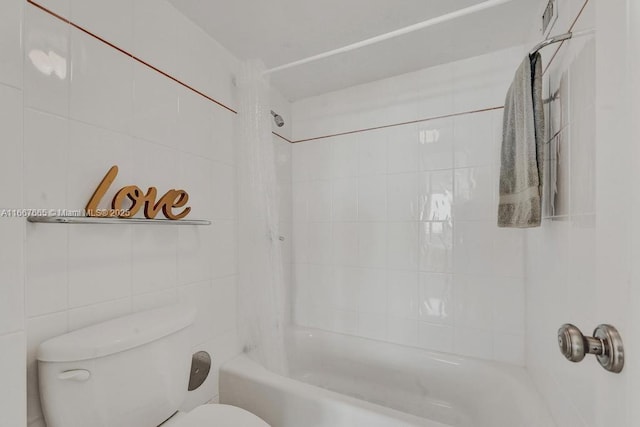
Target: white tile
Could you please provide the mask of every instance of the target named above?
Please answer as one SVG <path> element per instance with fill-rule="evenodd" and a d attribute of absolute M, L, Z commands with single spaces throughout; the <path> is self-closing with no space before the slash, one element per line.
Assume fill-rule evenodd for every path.
<path fill-rule="evenodd" d="M 389 270 L 387 273 L 387 313 L 392 316 L 414 319 L 418 319 L 419 315 L 419 284 L 417 272 L 397 270 Z"/>
<path fill-rule="evenodd" d="M 136 62 L 133 66 L 133 126 L 132 130 L 135 135 L 150 141 L 174 147 L 180 146 L 181 141 L 177 136 L 178 110 L 178 85 L 164 76 L 149 68 Z"/>
<path fill-rule="evenodd" d="M 358 334 L 363 337 L 379 340 L 386 340 L 387 334 L 387 319 L 385 315 L 361 312 L 358 315 Z"/>
<path fill-rule="evenodd" d="M 308 187 L 308 213 L 310 221 L 330 221 L 332 212 L 331 199 L 332 185 L 331 181 L 310 181 Z"/>
<path fill-rule="evenodd" d="M 177 278 L 179 286 L 201 281 L 210 280 L 213 272 L 212 270 L 214 262 L 220 270 L 222 261 L 213 257 L 214 253 L 218 254 L 222 252 L 222 247 L 226 254 L 235 252 L 235 248 L 228 247 L 227 231 L 222 225 L 223 223 L 216 222 L 207 227 L 189 226 L 178 227 L 178 261 Z M 226 255 L 224 259 L 228 259 L 230 255 Z"/>
<path fill-rule="evenodd" d="M 432 324 L 424 322 L 419 322 L 419 346 L 426 349 L 450 353 L 453 352 L 454 344 L 453 342 L 454 332 L 452 327 L 446 325 Z"/>
<path fill-rule="evenodd" d="M 67 309 L 68 287 L 68 227 L 52 227 L 45 224 L 27 224 L 25 288 L 27 316 L 35 316 Z"/>
<path fill-rule="evenodd" d="M 224 277 L 238 273 L 238 248 L 237 223 L 230 221 L 217 221 L 211 226 L 213 236 L 206 237 L 214 240 L 210 243 L 206 243 L 212 247 L 210 255 L 205 252 L 199 262 L 202 263 L 203 269 L 207 264 L 211 264 L 214 278 Z M 193 230 L 193 233 L 204 234 L 202 230 Z M 183 284 L 185 281 L 185 274 L 181 274 Z M 182 263 L 188 266 L 189 263 Z"/>
<path fill-rule="evenodd" d="M 25 108 L 24 125 L 24 185 L 24 194 L 25 206 L 35 209 L 63 209 L 67 207 L 66 186 L 67 179 L 68 133 L 68 121 L 62 118 Z"/>
<path fill-rule="evenodd" d="M 387 145 L 387 161 L 388 173 L 414 172 L 420 170 L 420 134 L 417 125 L 405 125 L 394 128 L 394 131 L 390 133 Z"/>
<path fill-rule="evenodd" d="M 348 135 L 346 136 L 336 138 L 331 142 L 332 146 L 332 177 L 337 178 L 353 177 L 359 174 L 358 173 L 359 147 L 359 137 L 355 135 Z"/>
<path fill-rule="evenodd" d="M 69 330 L 71 331 L 97 324 L 109 320 L 125 316 L 131 313 L 131 300 L 129 297 L 120 299 L 69 310 L 68 313 Z"/>
<path fill-rule="evenodd" d="M 30 5 L 25 9 L 24 40 L 25 47 L 24 56 L 24 100 L 25 106 L 34 108 L 67 117 L 69 110 L 69 85 L 71 78 L 71 60 L 69 44 L 70 32 L 70 27 L 39 9 Z"/>
<path fill-rule="evenodd" d="M 191 345 L 197 345 L 213 338 L 211 329 L 214 324 L 215 313 L 211 309 L 214 299 L 213 285 L 211 281 L 203 281 L 186 286 L 179 289 L 179 298 L 181 303 L 189 304 L 197 309 L 197 313 L 195 321 L 191 328 Z"/>
<path fill-rule="evenodd" d="M 358 217 L 358 203 L 357 180 L 356 178 L 341 178 L 332 181 L 332 219 L 335 221 L 355 221 Z"/>
<path fill-rule="evenodd" d="M 66 18 L 70 17 L 70 0 L 39 0 L 38 3 L 48 9 Z"/>
<path fill-rule="evenodd" d="M 178 285 L 177 274 L 177 254 L 178 232 L 177 227 L 157 227 L 153 225 L 139 225 L 132 229 L 133 246 L 132 253 L 132 291 L 134 295 L 166 289 Z"/>
<path fill-rule="evenodd" d="M 158 308 L 175 304 L 178 302 L 178 296 L 177 291 L 174 287 L 173 289 L 139 295 L 134 295 L 132 299 L 132 312 L 138 312 Z"/>
<path fill-rule="evenodd" d="M 213 176 L 212 181 L 213 185 L 212 194 L 212 202 L 211 219 L 235 219 L 237 215 L 236 204 L 236 173 L 235 168 L 227 165 L 215 162 L 210 164 L 211 171 Z M 203 217 L 207 215 L 206 210 L 199 213 Z M 199 196 L 205 196 L 206 193 Z"/>
<path fill-rule="evenodd" d="M 304 222 L 293 222 L 293 232 L 292 257 L 291 261 L 294 263 L 304 263 L 308 262 L 308 252 L 309 248 L 308 243 L 308 232 L 309 230 L 308 223 Z"/>
<path fill-rule="evenodd" d="M 66 312 L 61 312 L 50 315 L 32 318 L 28 320 L 26 332 L 27 338 L 27 353 L 26 357 L 27 361 L 27 421 L 31 423 L 43 417 L 40 400 L 38 378 L 38 369 L 36 357 L 38 346 L 43 342 L 50 338 L 66 333 L 68 329 Z"/>
<path fill-rule="evenodd" d="M 524 276 L 525 267 L 524 234 L 522 230 L 501 228 L 497 228 L 493 230 L 493 245 L 494 261 L 493 274 L 520 278 Z"/>
<path fill-rule="evenodd" d="M 177 10 L 168 2 L 160 2 L 153 0 L 135 0 L 133 6 L 133 22 L 134 54 L 157 67 L 163 71 L 171 73 L 177 69 L 177 55 L 178 45 L 176 35 L 176 29 L 175 18 L 178 14 Z"/>
<path fill-rule="evenodd" d="M 421 206 L 420 187 L 420 182 L 421 174 L 413 173 L 405 173 L 399 174 L 387 175 L 387 219 L 390 221 L 405 221 L 418 220 L 420 217 Z"/>
<path fill-rule="evenodd" d="M 572 125 L 571 136 L 572 142 L 570 145 L 570 168 L 571 214 L 589 214 L 595 212 L 596 206 L 596 149 L 595 128 L 596 118 L 594 109 L 588 108 L 578 116 L 576 122 Z"/>
<path fill-rule="evenodd" d="M 76 24 L 88 30 L 120 48 L 130 51 L 133 46 L 133 8 L 134 0 L 114 0 L 107 3 L 97 0 L 71 0 L 71 20 Z"/>
<path fill-rule="evenodd" d="M 316 141 L 305 143 L 301 146 L 301 151 L 304 150 L 304 160 L 301 167 L 306 167 L 307 171 L 306 172 L 307 179 L 316 180 L 330 179 L 332 174 L 332 148 L 331 139 Z"/>
<path fill-rule="evenodd" d="M 438 221 L 449 222 L 452 218 L 454 189 L 453 174 L 452 170 L 444 170 L 420 174 L 419 183 L 419 219 L 426 221 Z"/>
<path fill-rule="evenodd" d="M 331 266 L 321 265 L 314 265 L 310 264 L 307 268 L 308 274 L 308 283 L 310 295 L 313 305 L 326 309 L 331 306 L 334 292 L 335 280 L 335 268 Z"/>
<path fill-rule="evenodd" d="M 234 128 L 236 119 L 236 115 L 228 111 L 216 108 L 211 111 L 212 115 L 213 133 L 213 146 L 212 153 L 213 159 L 228 164 L 232 164 L 236 162 L 236 150 Z M 282 176 L 286 173 L 289 183 L 292 179 L 291 174 L 292 169 L 291 160 L 291 145 L 287 142 L 285 146 L 287 155 L 285 155 L 282 149 L 276 151 L 277 169 L 278 177 Z M 284 146 L 280 143 L 279 148 Z"/>
<path fill-rule="evenodd" d="M 418 330 L 419 322 L 416 320 L 408 319 L 400 317 L 389 316 L 387 320 L 387 335 L 390 342 L 396 343 L 404 345 L 414 346 L 418 345 Z"/>
<path fill-rule="evenodd" d="M 359 158 L 358 175 L 360 176 L 382 174 L 387 173 L 387 141 L 389 134 L 388 130 L 379 130 L 362 133 L 358 138 L 359 152 Z"/>
<path fill-rule="evenodd" d="M 387 262 L 388 268 L 396 269 L 417 270 L 418 266 L 419 240 L 419 224 L 408 222 L 388 222 L 387 249 Z"/>
<path fill-rule="evenodd" d="M 525 340 L 523 335 L 497 334 L 494 337 L 494 351 L 493 360 L 514 364 L 521 366 L 525 366 Z"/>
<path fill-rule="evenodd" d="M 521 50 L 517 47 L 459 61 L 452 64 L 455 87 L 453 98 L 453 109 L 457 112 L 461 112 L 500 106 L 503 105 L 505 96 L 512 79 L 513 73 L 522 60 Z"/>
<path fill-rule="evenodd" d="M 178 117 L 174 144 L 181 149 L 193 154 L 210 159 L 214 158 L 213 127 L 213 109 L 217 107 L 210 101 L 198 94 L 183 87 L 178 87 Z"/>
<path fill-rule="evenodd" d="M 335 271 L 334 282 L 334 286 L 332 286 L 331 305 L 335 308 L 342 310 L 356 311 L 358 307 L 359 288 L 361 273 L 360 269 L 352 267 L 337 267 Z"/>
<path fill-rule="evenodd" d="M 420 271 L 431 272 L 451 272 L 453 267 L 453 227 L 450 221 L 424 222 L 420 223 L 420 254 L 419 267 Z"/>
<path fill-rule="evenodd" d="M 493 314 L 496 306 L 495 297 L 495 279 L 491 277 L 484 277 L 460 275 L 453 275 L 453 298 L 455 305 L 455 323 L 456 327 L 470 328 L 476 328 L 486 330 L 491 330 L 493 325 Z"/>
<path fill-rule="evenodd" d="M 0 82 L 17 88 L 22 87 L 22 50 L 21 27 L 24 2 L 19 0 L 3 1 L 0 6 Z"/>
<path fill-rule="evenodd" d="M 330 264 L 333 258 L 333 254 L 332 235 L 331 230 L 332 228 L 330 223 L 310 223 L 308 231 L 308 260 L 310 263 L 321 264 Z"/>
<path fill-rule="evenodd" d="M 452 275 L 448 274 L 420 273 L 419 280 L 419 309 L 420 319 L 431 323 L 448 324 L 452 324 L 454 316 L 454 308 Z"/>
<path fill-rule="evenodd" d="M 133 60 L 129 57 L 79 31 L 71 31 L 71 38 L 72 78 L 70 86 L 70 117 L 85 122 L 120 131 L 130 131 L 132 123 L 133 75 Z"/>
<path fill-rule="evenodd" d="M 453 119 L 447 118 L 443 119 L 432 120 L 419 124 L 419 139 L 420 171 L 448 169 L 453 168 L 453 162 L 454 158 L 453 151 L 454 144 L 453 131 Z"/>
<path fill-rule="evenodd" d="M 454 273 L 485 274 L 490 274 L 493 267 L 493 251 L 487 249 L 490 248 L 493 236 L 493 230 L 497 227 L 494 222 L 485 222 L 476 221 L 472 222 L 454 222 Z"/>
<path fill-rule="evenodd" d="M 490 332 L 478 329 L 460 328 L 454 328 L 454 350 L 457 354 L 485 359 L 491 359 L 493 356 L 493 338 Z"/>
<path fill-rule="evenodd" d="M 309 219 L 308 205 L 309 206 L 309 181 L 303 181 L 301 182 L 292 182 L 292 209 L 294 222 L 307 222 Z"/>
<path fill-rule="evenodd" d="M 331 229 L 331 223 L 310 223 L 308 231 L 308 254 L 310 263 L 319 264 L 330 264 L 333 258 L 333 249 Z"/>
<path fill-rule="evenodd" d="M 24 262 L 23 258 L 24 244 L 24 218 L 11 218 L 1 217 L 0 222 L 0 231 L 4 244 L 0 246 L 0 334 L 14 332 L 23 329 L 24 325 Z"/>
<path fill-rule="evenodd" d="M 211 75 L 212 71 L 216 69 L 216 45 L 200 26 L 194 25 L 193 21 L 181 13 L 177 13 L 173 18 L 176 32 L 175 35 L 178 48 L 176 58 L 175 69 L 175 75 L 186 83 L 211 96 L 212 95 L 211 86 L 212 80 Z"/>
<path fill-rule="evenodd" d="M 374 176 L 359 177 L 358 182 L 358 219 L 361 221 L 386 221 L 387 217 L 387 196 L 386 192 L 387 186 L 387 175 L 376 175 Z"/>
<path fill-rule="evenodd" d="M 464 168 L 455 170 L 455 180 L 454 213 L 456 220 L 495 220 L 497 217 L 497 201 L 494 200 L 494 195 L 497 191 L 498 182 L 493 180 L 492 167 L 480 167 Z"/>
<path fill-rule="evenodd" d="M 87 225 L 83 227 L 69 227 L 68 292 L 68 301 L 69 307 L 78 307 L 121 298 L 129 296 L 131 292 L 132 242 L 131 226 L 125 225 L 106 227 L 99 225 Z"/>
<path fill-rule="evenodd" d="M 333 243 L 333 247 L 332 252 L 334 265 L 351 266 L 358 266 L 358 227 L 356 222 L 335 222 L 332 229 Z"/>
<path fill-rule="evenodd" d="M 216 337 L 236 329 L 237 309 L 237 276 L 213 280 L 212 299 L 209 304 L 205 309 L 211 311 L 212 317 L 212 323 L 206 325 L 210 332 L 211 336 Z"/>
<path fill-rule="evenodd" d="M 345 334 L 356 334 L 358 329 L 358 313 L 353 311 L 341 310 L 331 310 L 332 320 L 332 324 L 331 329 L 333 332 Z"/>
<path fill-rule="evenodd" d="M 493 281 L 493 290 L 494 294 L 493 299 L 493 331 L 509 333 L 515 335 L 524 335 L 525 331 L 525 285 L 523 279 L 513 278 L 495 278 Z"/>
<path fill-rule="evenodd" d="M 3 134 L 3 151 L 0 160 L 0 192 L 3 196 L 2 207 L 7 209 L 14 208 L 14 209 L 22 207 L 22 186 L 16 182 L 16 177 L 22 176 L 23 146 L 23 134 L 22 125 L 23 121 L 22 104 L 22 93 L 18 90 L 0 84 L 0 124 Z"/>
<path fill-rule="evenodd" d="M 3 387 L 0 393 L 0 398 L 3 424 L 10 426 L 25 426 L 27 422 L 26 411 L 26 383 L 25 379 L 26 375 L 26 346 L 24 332 L 19 332 L 10 335 L 0 336 L 0 346 L 3 350 L 0 354 L 0 377 L 3 378 Z"/>
<path fill-rule="evenodd" d="M 451 113 L 453 109 L 453 94 L 451 90 L 454 84 L 453 64 L 449 63 L 424 69 L 419 71 L 420 87 L 419 95 L 421 99 L 419 107 L 419 111 L 420 117 L 425 118 L 440 116 Z"/>
<path fill-rule="evenodd" d="M 368 269 L 361 269 L 360 273 L 358 291 L 358 312 L 364 313 L 386 314 L 387 310 L 387 282 L 384 270 Z"/>
<path fill-rule="evenodd" d="M 491 166 L 494 160 L 495 147 L 500 142 L 494 139 L 493 125 L 492 121 L 493 113 L 492 111 L 478 113 L 461 115 L 453 118 L 454 150 L 455 168 L 478 166 Z"/>
<path fill-rule="evenodd" d="M 387 226 L 386 223 L 374 222 L 358 223 L 358 264 L 363 267 L 376 268 L 386 268 L 386 263 Z"/>

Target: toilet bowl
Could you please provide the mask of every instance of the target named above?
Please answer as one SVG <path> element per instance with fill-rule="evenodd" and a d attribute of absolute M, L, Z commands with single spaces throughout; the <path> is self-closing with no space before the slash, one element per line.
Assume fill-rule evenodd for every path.
<path fill-rule="evenodd" d="M 177 412 L 187 396 L 191 359 L 190 331 L 197 312 L 191 307 L 179 305 L 134 314 L 98 324 L 50 339 L 40 344 L 37 355 L 42 409 L 48 427 L 171 427 L 268 427 L 267 423 L 256 416 L 240 408 L 222 404 L 204 404 L 187 413 Z"/>
<path fill-rule="evenodd" d="M 269 425 L 257 416 L 249 412 L 235 406 L 219 404 L 201 405 L 188 413 L 178 413 L 161 425 L 164 427 L 261 427 L 269 427 Z"/>

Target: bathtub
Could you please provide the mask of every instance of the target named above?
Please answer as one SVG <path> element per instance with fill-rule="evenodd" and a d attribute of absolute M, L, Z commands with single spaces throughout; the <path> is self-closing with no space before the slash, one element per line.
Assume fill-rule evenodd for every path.
<path fill-rule="evenodd" d="M 550 427 L 555 425 L 524 368 L 434 352 L 316 330 L 299 328 L 291 331 L 288 341 L 289 375 L 285 377 L 270 372 L 244 355 L 239 356 L 223 365 L 220 372 L 220 402 L 241 407 L 254 413 L 275 427 L 352 427 L 356 426 L 379 427 L 421 426 L 436 427 L 448 426 L 465 427 Z"/>

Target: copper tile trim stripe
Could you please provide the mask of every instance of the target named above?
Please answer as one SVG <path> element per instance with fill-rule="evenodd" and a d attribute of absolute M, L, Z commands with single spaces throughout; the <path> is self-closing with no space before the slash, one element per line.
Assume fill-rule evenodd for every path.
<path fill-rule="evenodd" d="M 467 111 L 432 117 L 397 123 L 366 128 L 332 134 L 292 141 L 290 142 L 295 143 L 311 141 L 335 137 L 376 130 L 412 124 L 453 117 L 465 115 L 496 110 L 504 108 L 503 106 L 496 106 L 496 107 Z"/>
<path fill-rule="evenodd" d="M 79 25 L 60 15 L 37 3 L 33 0 L 25 0 L 30 4 L 45 12 L 59 20 L 75 28 L 110 47 L 131 58 L 141 64 L 153 70 L 175 82 L 208 100 L 233 113 L 237 114 L 237 111 L 217 100 L 196 89 L 184 82 L 152 65 L 129 52 L 119 47 Z"/>
<path fill-rule="evenodd" d="M 298 141 L 293 141 L 274 131 L 273 130 L 272 134 L 289 143 L 293 143 Z"/>

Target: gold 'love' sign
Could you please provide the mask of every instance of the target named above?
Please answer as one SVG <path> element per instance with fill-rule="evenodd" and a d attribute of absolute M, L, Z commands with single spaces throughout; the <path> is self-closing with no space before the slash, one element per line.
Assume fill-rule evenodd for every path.
<path fill-rule="evenodd" d="M 118 168 L 115 164 L 109 170 L 100 183 L 86 206 L 87 215 L 93 217 L 101 216 L 132 217 L 143 207 L 144 216 L 149 219 L 155 218 L 159 211 L 162 211 L 165 217 L 172 220 L 177 220 L 186 217 L 192 209 L 185 206 L 189 199 L 188 193 L 184 190 L 169 189 L 156 203 L 157 191 L 156 187 L 150 187 L 145 194 L 139 187 L 132 185 L 126 186 L 117 191 L 111 203 L 111 210 L 98 209 L 100 202 L 118 174 Z M 181 212 L 175 213 L 173 209 L 184 208 Z M 127 208 L 125 202 L 131 203 Z"/>

